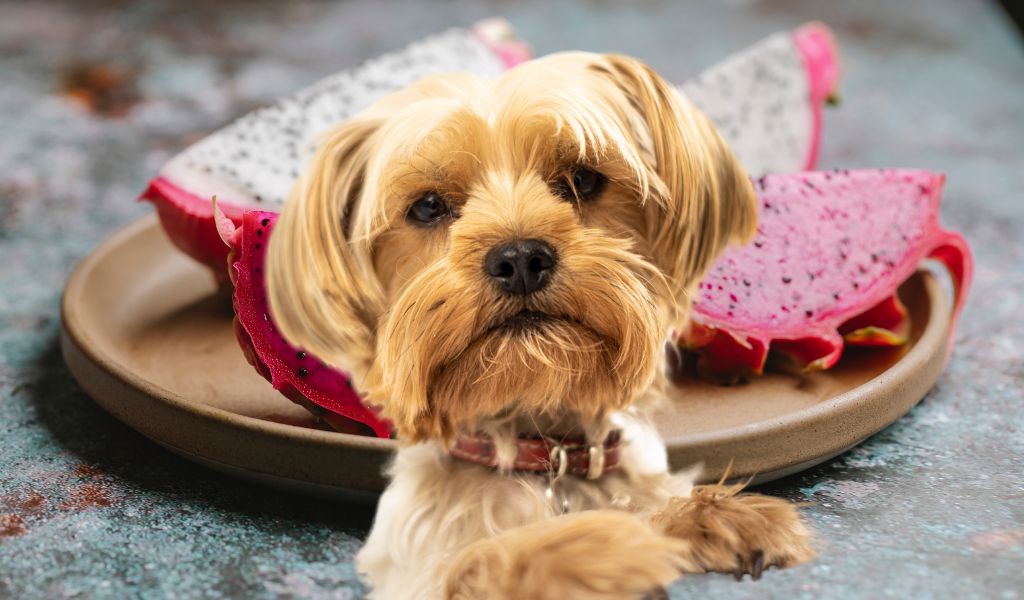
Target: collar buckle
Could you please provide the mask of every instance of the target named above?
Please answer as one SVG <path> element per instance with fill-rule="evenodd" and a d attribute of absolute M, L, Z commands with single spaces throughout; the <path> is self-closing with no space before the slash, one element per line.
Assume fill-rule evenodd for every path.
<path fill-rule="evenodd" d="M 569 464 L 568 450 L 560 443 L 556 443 L 552 445 L 549 454 L 549 461 L 551 465 L 552 472 L 551 476 L 553 481 L 560 479 L 567 472 Z"/>

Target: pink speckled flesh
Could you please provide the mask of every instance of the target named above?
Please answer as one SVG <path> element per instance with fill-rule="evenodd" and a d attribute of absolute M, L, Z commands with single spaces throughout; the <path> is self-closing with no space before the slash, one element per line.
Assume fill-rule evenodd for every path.
<path fill-rule="evenodd" d="M 939 226 L 939 205 L 945 176 L 921 170 L 877 170 L 816 172 L 767 176 L 755 179 L 761 219 L 755 240 L 745 246 L 728 249 L 699 284 L 694 309 L 694 328 L 682 334 L 682 346 L 707 353 L 703 360 L 714 372 L 732 368 L 760 374 L 768 351 L 777 349 L 797 359 L 806 368 L 828 368 L 835 364 L 844 349 L 843 333 L 866 345 L 885 344 L 885 332 L 900 319 L 900 307 L 890 299 L 925 257 L 934 257 L 948 266 L 957 289 L 955 315 L 959 314 L 971 282 L 971 254 L 964 238 Z M 867 312 L 880 322 L 860 322 L 852 328 L 847 324 Z M 745 354 L 737 364 L 730 364 L 729 353 Z"/>

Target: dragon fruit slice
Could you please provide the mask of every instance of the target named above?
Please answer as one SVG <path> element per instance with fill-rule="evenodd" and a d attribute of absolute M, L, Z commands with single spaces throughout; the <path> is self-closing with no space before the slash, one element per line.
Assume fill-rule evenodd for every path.
<path fill-rule="evenodd" d="M 820 143 L 823 104 L 835 97 L 839 76 L 838 51 L 831 31 L 822 23 L 808 23 L 791 32 L 777 33 L 734 55 L 681 86 L 681 91 L 713 121 L 740 161 L 752 175 L 774 172 L 789 172 L 814 169 Z"/>
<path fill-rule="evenodd" d="M 375 58 L 354 69 L 334 74 L 268 107 L 254 111 L 190 147 L 169 161 L 140 197 L 153 203 L 165 232 L 180 250 L 211 268 L 220 285 L 228 282 L 224 266 L 228 251 L 216 232 L 210 200 L 215 194 L 224 213 L 238 227 L 246 209 L 278 210 L 313 150 L 313 143 L 322 132 L 373 103 L 378 99 L 430 74 L 463 70 L 491 76 L 530 57 L 528 48 L 516 39 L 509 24 L 498 18 L 477 23 L 471 30 L 454 29 L 414 43 L 404 49 Z"/>
<path fill-rule="evenodd" d="M 233 301 L 235 312 L 234 328 L 237 339 L 251 365 L 279 391 L 293 401 L 305 407 L 337 430 L 349 433 L 370 433 L 387 438 L 391 430 L 389 424 L 364 405 L 345 374 L 326 365 L 315 357 L 289 344 L 278 331 L 270 314 L 262 269 L 269 237 L 277 217 L 276 212 L 248 211 L 242 217 L 242 225 L 238 228 L 217 204 L 211 210 L 215 216 L 217 231 L 230 249 L 229 275 L 234 286 Z"/>
<path fill-rule="evenodd" d="M 238 226 L 246 209 L 278 211 L 321 132 L 382 96 L 431 73 L 462 69 L 490 76 L 529 57 L 529 52 L 504 20 L 494 19 L 476 24 L 471 31 L 453 30 L 414 44 L 404 50 L 372 60 L 357 69 L 336 74 L 273 105 L 250 114 L 183 151 L 164 166 L 141 197 L 154 203 L 165 232 L 181 250 L 212 269 L 220 284 L 227 284 L 224 263 L 228 251 L 217 235 L 209 200 L 217 194 L 223 212 Z M 793 32 L 778 33 L 752 46 L 680 87 L 681 91 L 714 119 L 750 173 L 802 170 L 814 164 L 820 132 L 820 109 L 825 98 L 833 93 L 838 77 L 838 56 L 829 30 L 821 24 L 808 24 Z"/>
<path fill-rule="evenodd" d="M 757 237 L 750 245 L 728 249 L 699 284 L 691 326 L 678 337 L 682 348 L 699 354 L 698 370 L 707 377 L 726 381 L 763 371 L 769 350 L 787 355 L 805 369 L 824 369 L 833 366 L 842 354 L 844 343 L 854 345 L 890 345 L 901 342 L 907 312 L 894 293 L 926 257 L 936 259 L 949 269 L 955 288 L 954 327 L 970 287 L 973 263 L 969 246 L 963 237 L 939 226 L 939 207 L 944 176 L 922 170 L 879 170 L 820 172 L 765 176 L 755 180 L 762 208 Z"/>

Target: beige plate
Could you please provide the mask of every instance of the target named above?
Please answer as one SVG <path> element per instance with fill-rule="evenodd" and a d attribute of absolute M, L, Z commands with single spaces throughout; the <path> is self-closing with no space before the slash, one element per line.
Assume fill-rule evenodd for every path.
<path fill-rule="evenodd" d="M 104 409 L 156 442 L 188 458 L 225 472 L 292 489 L 348 497 L 370 497 L 384 486 L 381 471 L 396 442 L 319 430 L 306 411 L 275 392 L 246 362 L 234 339 L 226 299 L 214 295 L 213 281 L 202 268 L 174 249 L 153 218 L 146 218 L 114 236 L 81 262 L 70 278 L 63 297 L 63 353 L 76 380 Z M 706 479 L 717 478 L 732 459 L 734 474 L 765 481 L 805 469 L 841 453 L 905 414 L 932 386 L 942 368 L 950 315 L 947 297 L 934 277 L 921 272 L 900 290 L 913 318 L 912 342 L 906 348 L 851 352 L 831 371 L 799 376 L 771 373 L 745 386 L 721 387 L 695 382 L 682 387 L 658 424 L 668 443 L 672 465 L 678 469 L 703 460 Z"/>

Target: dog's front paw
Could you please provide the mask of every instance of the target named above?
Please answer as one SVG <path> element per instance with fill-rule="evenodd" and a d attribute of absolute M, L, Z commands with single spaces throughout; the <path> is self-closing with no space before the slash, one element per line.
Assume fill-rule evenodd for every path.
<path fill-rule="evenodd" d="M 450 600 L 486 598 L 490 600 L 563 600 L 617 600 L 665 597 L 658 594 L 684 570 L 693 569 L 681 558 L 686 544 L 654 530 L 649 523 L 632 514 L 611 510 L 595 510 L 563 515 L 510 530 L 496 536 L 479 540 L 464 548 L 446 564 L 445 597 Z"/>
<path fill-rule="evenodd" d="M 757 494 L 739 494 L 742 485 L 727 486 L 719 484 L 695 487 L 690 497 L 673 497 L 664 510 L 654 515 L 651 522 L 668 535 L 687 541 L 689 545 L 684 558 L 707 571 L 732 573 L 739 579 L 747 572 L 756 580 L 769 567 L 783 568 L 807 562 L 814 556 L 810 533 L 802 521 L 794 504 L 785 500 Z"/>

